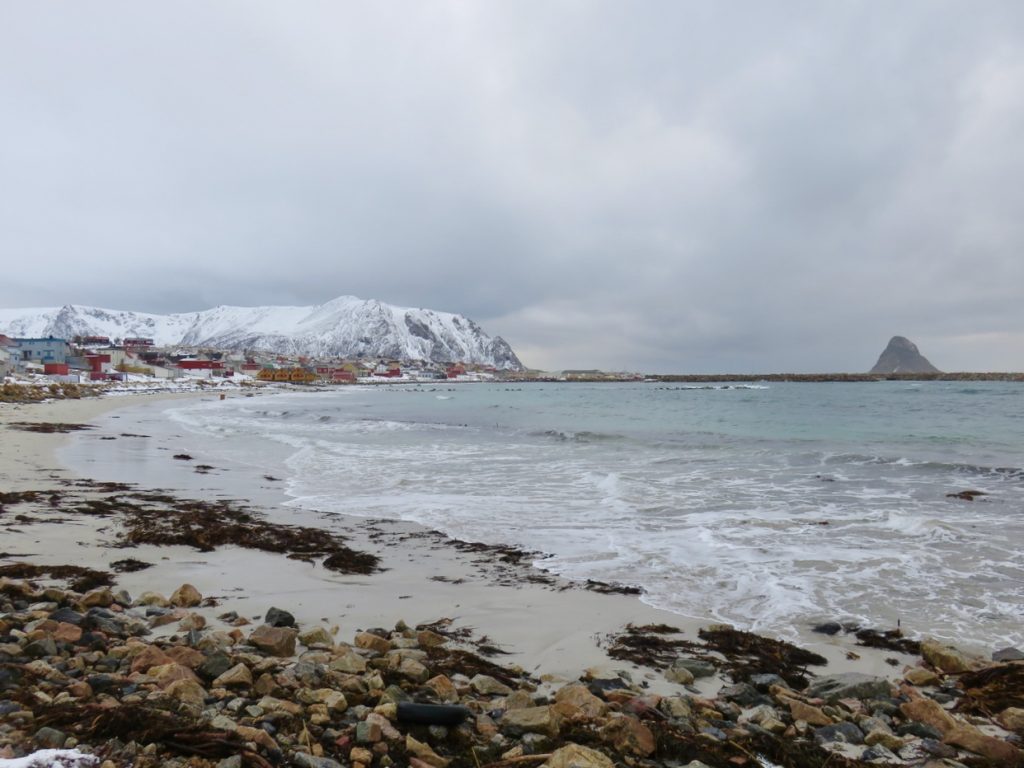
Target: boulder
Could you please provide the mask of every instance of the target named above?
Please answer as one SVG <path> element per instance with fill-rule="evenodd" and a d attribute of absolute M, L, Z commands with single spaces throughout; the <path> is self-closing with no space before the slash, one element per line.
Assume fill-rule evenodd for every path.
<path fill-rule="evenodd" d="M 379 654 L 386 654 L 392 647 L 390 641 L 385 638 L 379 636 L 368 632 L 361 632 L 356 635 L 354 639 L 355 645 L 360 648 L 373 651 Z"/>
<path fill-rule="evenodd" d="M 644 757 L 651 755 L 656 749 L 655 737 L 648 727 L 636 718 L 624 715 L 620 715 L 609 720 L 600 731 L 601 738 L 605 741 L 611 743 L 617 751 Z"/>
<path fill-rule="evenodd" d="M 147 672 L 153 667 L 175 663 L 175 661 L 162 650 L 159 647 L 150 645 L 145 647 L 132 659 L 130 667 L 130 672 Z"/>
<path fill-rule="evenodd" d="M 555 695 L 556 705 L 560 713 L 573 719 L 583 718 L 588 719 L 594 719 L 604 716 L 608 710 L 608 704 L 593 694 L 586 686 L 578 683 L 563 686 Z"/>
<path fill-rule="evenodd" d="M 181 703 L 193 714 L 198 714 L 202 709 L 206 694 L 202 686 L 194 680 L 186 679 L 179 679 L 170 684 L 165 690 L 166 694 Z"/>
<path fill-rule="evenodd" d="M 561 719 L 552 706 L 536 706 L 509 710 L 505 712 L 499 723 L 502 731 L 515 735 L 520 735 L 526 733 L 538 733 L 553 737 L 558 734 Z"/>
<path fill-rule="evenodd" d="M 470 681 L 472 688 L 480 694 L 489 695 L 507 696 L 512 693 L 512 689 L 489 675 L 477 674 Z"/>
<path fill-rule="evenodd" d="M 996 719 L 1002 727 L 1008 730 L 1024 733 L 1024 708 L 1009 707 L 1005 709 L 997 715 Z"/>
<path fill-rule="evenodd" d="M 405 745 L 407 753 L 414 756 L 420 760 L 435 768 L 445 768 L 451 761 L 436 754 L 430 746 L 417 740 L 411 735 L 407 734 Z"/>
<path fill-rule="evenodd" d="M 272 627 L 296 627 L 295 617 L 289 612 L 272 606 L 267 612 L 264 619 L 264 623 Z"/>
<path fill-rule="evenodd" d="M 907 671 L 903 678 L 913 685 L 920 687 L 938 685 L 941 681 L 938 675 L 931 671 L 922 667 L 915 667 Z"/>
<path fill-rule="evenodd" d="M 820 709 L 804 702 L 794 699 L 790 699 L 786 702 L 789 706 L 793 719 L 802 721 L 814 726 L 827 726 L 833 724 L 833 719 L 827 715 Z"/>
<path fill-rule="evenodd" d="M 202 594 L 192 585 L 187 583 L 180 586 L 171 596 L 169 601 L 172 606 L 188 608 L 198 606 L 202 601 Z"/>
<path fill-rule="evenodd" d="M 318 626 L 305 632 L 300 633 L 298 636 L 299 641 L 304 645 L 308 647 L 320 646 L 321 647 L 332 648 L 334 644 L 333 638 L 327 630 L 323 627 Z"/>
<path fill-rule="evenodd" d="M 921 644 L 921 655 L 932 666 L 948 674 L 956 674 L 974 670 L 980 666 L 978 660 L 969 657 L 957 649 L 932 639 L 926 639 Z"/>
<path fill-rule="evenodd" d="M 328 666 L 331 670 L 348 674 L 360 674 L 366 671 L 367 666 L 366 661 L 362 656 L 351 651 L 347 651 L 331 660 Z"/>
<path fill-rule="evenodd" d="M 248 639 L 249 643 L 269 655 L 281 657 L 289 657 L 295 654 L 297 632 L 294 628 L 274 627 L 264 624 L 253 630 Z"/>
<path fill-rule="evenodd" d="M 541 768 L 614 768 L 614 762 L 602 753 L 590 748 L 573 743 L 569 743 L 552 753 L 548 759 Z"/>
<path fill-rule="evenodd" d="M 857 699 L 886 698 L 891 695 L 891 685 L 885 678 L 873 676 L 862 673 L 850 672 L 820 678 L 812 682 L 810 686 L 803 692 L 808 696 L 814 698 L 822 698 L 830 703 L 834 703 L 840 699 L 849 698 Z"/>
<path fill-rule="evenodd" d="M 251 687 L 253 682 L 252 674 L 248 667 L 243 663 L 239 663 L 224 672 L 213 680 L 212 687 L 220 687 L 224 688 L 237 687 Z"/>

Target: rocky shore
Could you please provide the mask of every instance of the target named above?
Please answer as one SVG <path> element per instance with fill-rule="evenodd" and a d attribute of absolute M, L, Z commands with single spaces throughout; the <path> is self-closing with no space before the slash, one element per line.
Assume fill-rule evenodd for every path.
<path fill-rule="evenodd" d="M 680 618 L 649 608 L 611 584 L 572 585 L 533 567 L 530 553 L 452 540 L 432 531 L 365 520 L 326 529 L 310 518 L 285 525 L 252 505 L 206 493 L 200 500 L 126 484 L 82 479 L 53 466 L 52 446 L 71 430 L 98 440 L 141 440 L 138 423 L 109 434 L 82 428 L 107 405 L 101 400 L 15 407 L 5 414 L 0 469 L 0 692 L 0 768 L 160 766 L 315 766 L 465 768 L 655 766 L 786 768 L 886 765 L 942 767 L 1019 766 L 1024 732 L 1024 654 L 1008 648 L 986 661 L 934 642 L 919 643 L 890 632 L 826 625 L 807 648 L 721 626 L 668 625 Z M 217 470 L 169 449 L 159 472 L 205 478 Z"/>
<path fill-rule="evenodd" d="M 446 621 L 415 627 L 368 628 L 342 639 L 335 628 L 297 626 L 292 613 L 278 607 L 255 619 L 219 610 L 216 602 L 185 583 L 166 596 L 151 591 L 135 597 L 106 585 L 79 592 L 51 574 L 46 579 L 0 579 L 0 758 L 12 759 L 45 749 L 70 751 L 81 766 L 238 766 L 497 768 L 524 766 L 600 768 L 611 766 L 848 766 L 883 764 L 942 767 L 1021 765 L 1020 737 L 1024 731 L 1024 660 L 1008 649 L 1000 661 L 985 662 L 934 642 L 922 643 L 922 657 L 895 682 L 859 673 L 814 676 L 807 667 L 820 662 L 788 644 L 713 626 L 697 642 L 676 640 L 672 626 L 630 627 L 611 643 L 644 650 L 659 672 L 682 686 L 723 669 L 731 681 L 712 698 L 689 692 L 668 696 L 650 694 L 644 679 L 583 669 L 575 680 L 531 676 L 519 666 L 503 666 L 483 656 L 471 635 Z"/>

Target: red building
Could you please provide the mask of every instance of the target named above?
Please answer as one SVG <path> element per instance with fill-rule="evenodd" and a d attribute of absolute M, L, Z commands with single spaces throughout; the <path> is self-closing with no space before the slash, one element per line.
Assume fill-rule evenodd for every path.
<path fill-rule="evenodd" d="M 44 373 L 47 375 L 69 375 L 69 365 L 66 363 L 44 363 Z"/>

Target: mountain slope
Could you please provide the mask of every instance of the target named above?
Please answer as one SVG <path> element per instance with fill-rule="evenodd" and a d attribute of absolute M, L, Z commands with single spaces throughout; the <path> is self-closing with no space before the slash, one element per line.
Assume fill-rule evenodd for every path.
<path fill-rule="evenodd" d="M 400 308 L 377 301 L 344 296 L 321 305 L 309 307 L 242 307 L 220 306 L 202 312 L 160 315 L 72 305 L 45 309 L 0 309 L 0 332 L 12 336 L 54 336 L 68 338 L 78 335 L 100 335 L 114 338 L 151 337 L 158 346 L 206 347 L 233 350 L 247 350 L 326 357 L 356 357 L 477 363 L 518 371 L 522 366 L 509 344 L 499 337 L 490 338 L 474 321 L 460 315 L 423 309 Z"/>

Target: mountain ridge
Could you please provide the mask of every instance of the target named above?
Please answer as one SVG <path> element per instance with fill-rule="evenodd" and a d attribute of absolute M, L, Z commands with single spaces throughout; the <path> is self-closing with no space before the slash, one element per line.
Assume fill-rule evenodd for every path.
<path fill-rule="evenodd" d="M 319 305 L 238 307 L 222 305 L 203 311 L 162 315 L 69 304 L 53 308 L 0 309 L 0 331 L 10 336 L 54 336 L 68 338 L 81 335 L 98 335 L 113 338 L 150 337 L 157 346 L 205 347 L 238 351 L 255 351 L 316 357 L 381 358 L 429 361 L 439 363 L 459 362 L 488 365 L 507 370 L 522 370 L 523 366 L 509 344 L 499 336 L 489 337 L 478 324 L 463 315 L 426 309 L 407 308 L 350 296 L 341 296 Z"/>

